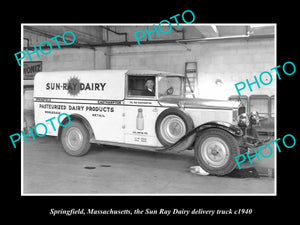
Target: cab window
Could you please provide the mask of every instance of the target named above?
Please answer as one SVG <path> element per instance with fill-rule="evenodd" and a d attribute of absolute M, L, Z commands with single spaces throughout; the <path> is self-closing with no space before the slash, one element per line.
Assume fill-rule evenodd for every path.
<path fill-rule="evenodd" d="M 155 76 L 128 76 L 128 83 L 127 96 L 132 97 L 145 97 L 154 98 L 155 96 Z"/>
<path fill-rule="evenodd" d="M 177 97 L 182 95 L 182 89 L 183 85 L 182 84 L 183 82 L 181 77 L 173 76 L 170 76 L 166 77 L 158 77 L 158 95 L 159 97 L 170 96 L 177 96 Z"/>

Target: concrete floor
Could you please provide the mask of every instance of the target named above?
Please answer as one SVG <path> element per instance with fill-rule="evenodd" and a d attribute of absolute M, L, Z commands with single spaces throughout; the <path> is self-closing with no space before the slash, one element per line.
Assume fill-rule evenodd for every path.
<path fill-rule="evenodd" d="M 87 155 L 80 157 L 73 157 L 66 154 L 56 137 L 40 137 L 35 140 L 28 138 L 28 143 L 24 143 L 23 156 L 23 193 L 28 194 L 145 194 L 256 194 L 274 194 L 274 178 L 267 177 L 253 178 L 237 178 L 210 176 L 200 176 L 189 172 L 189 167 L 197 164 L 196 160 L 193 155 L 193 151 L 186 151 L 179 154 L 175 153 L 163 153 L 129 149 L 110 146 L 102 146 L 94 145 Z M 261 158 L 260 162 L 254 159 L 254 167 L 274 167 L 274 159 L 273 156 L 267 159 Z M 250 167 L 249 163 L 243 163 L 241 167 Z"/>

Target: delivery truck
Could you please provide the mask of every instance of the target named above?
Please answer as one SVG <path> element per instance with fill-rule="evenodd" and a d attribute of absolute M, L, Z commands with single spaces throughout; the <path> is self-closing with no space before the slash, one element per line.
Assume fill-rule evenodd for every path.
<path fill-rule="evenodd" d="M 66 152 L 73 156 L 81 156 L 87 153 L 93 143 L 118 146 L 143 150 L 162 151 L 174 151 L 193 150 L 200 166 L 208 173 L 222 175 L 229 173 L 236 167 L 235 157 L 241 153 L 241 143 L 244 134 L 243 130 L 247 124 L 245 117 L 245 108 L 241 102 L 220 100 L 193 98 L 185 98 L 185 76 L 181 74 L 151 70 L 93 70 L 85 71 L 38 72 L 34 80 L 34 107 L 35 123 L 44 122 L 53 116 L 65 113 L 71 117 L 71 123 L 67 126 L 60 126 L 57 121 L 53 120 L 54 124 L 46 123 L 48 131 L 47 135 L 57 136 Z M 61 123 L 69 122 L 63 115 Z"/>

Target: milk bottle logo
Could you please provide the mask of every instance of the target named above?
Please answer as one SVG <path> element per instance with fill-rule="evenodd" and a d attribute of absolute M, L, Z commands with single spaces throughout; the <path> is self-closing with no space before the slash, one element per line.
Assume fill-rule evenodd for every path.
<path fill-rule="evenodd" d="M 139 130 L 143 130 L 144 128 L 144 122 L 143 113 L 142 115 L 143 110 L 140 108 L 139 107 L 137 116 L 136 121 L 136 128 Z"/>

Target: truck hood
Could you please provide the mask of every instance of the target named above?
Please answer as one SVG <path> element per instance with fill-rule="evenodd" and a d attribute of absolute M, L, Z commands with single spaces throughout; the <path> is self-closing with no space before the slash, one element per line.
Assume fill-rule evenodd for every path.
<path fill-rule="evenodd" d="M 192 98 L 172 97 L 163 97 L 159 99 L 159 103 L 164 106 L 173 106 L 171 105 L 187 108 L 195 108 L 224 109 L 231 109 L 238 108 L 241 103 L 236 101 L 218 100 L 210 99 Z"/>

